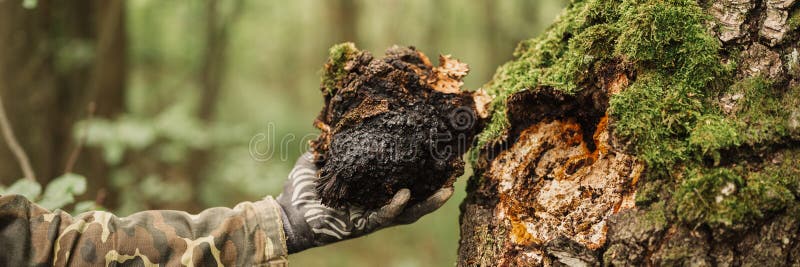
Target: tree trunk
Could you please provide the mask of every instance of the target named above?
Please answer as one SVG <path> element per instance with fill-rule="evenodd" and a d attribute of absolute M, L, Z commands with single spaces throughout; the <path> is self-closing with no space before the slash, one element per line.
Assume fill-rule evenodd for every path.
<path fill-rule="evenodd" d="M 0 93 L 5 101 L 12 124 L 22 146 L 30 156 L 33 167 L 40 182 L 44 183 L 64 173 L 68 158 L 75 146 L 72 133 L 75 122 L 85 118 L 89 102 L 96 102 L 96 117 L 112 117 L 124 110 L 124 90 L 126 75 L 124 4 L 121 0 L 107 1 L 103 0 L 85 1 L 37 1 L 36 6 L 29 9 L 23 8 L 23 0 L 12 1 L 0 1 Z M 95 163 L 102 162 L 99 151 L 87 150 L 78 161 L 73 171 L 87 176 L 91 185 L 88 196 L 94 196 L 94 192 L 106 186 L 108 179 L 107 170 L 104 165 Z M 0 150 L 0 175 L 3 183 L 7 184 L 21 177 L 21 173 L 4 144 Z"/>
<path fill-rule="evenodd" d="M 473 175 L 468 182 L 468 195 L 461 206 L 461 236 L 458 261 L 459 266 L 526 266 L 667 265 L 732 266 L 764 264 L 768 266 L 800 265 L 800 33 L 800 9 L 795 0 L 728 0 L 706 1 L 587 0 L 573 1 L 551 28 L 539 37 L 520 43 L 513 60 L 500 68 L 486 88 L 494 100 L 491 104 L 493 118 L 479 140 Z"/>
<path fill-rule="evenodd" d="M 199 76 L 201 88 L 200 100 L 197 115 L 201 122 L 208 125 L 212 122 L 217 106 L 218 100 L 224 81 L 227 58 L 227 50 L 231 25 L 240 17 L 243 10 L 243 1 L 238 0 L 229 2 L 232 6 L 232 10 L 224 14 L 220 11 L 225 3 L 217 0 L 207 0 L 205 10 L 205 48 Z M 191 212 L 199 212 L 202 208 L 200 196 L 204 174 L 207 173 L 212 150 L 208 148 L 193 150 L 185 167 L 188 179 L 193 191 L 184 209 Z"/>
<path fill-rule="evenodd" d="M 326 9 L 329 11 L 328 16 L 332 26 L 335 25 L 332 29 L 332 38 L 334 39 L 334 43 L 349 42 L 355 42 L 359 40 L 358 37 L 357 21 L 358 17 L 358 6 L 354 0 L 336 0 L 328 2 L 329 7 Z"/>

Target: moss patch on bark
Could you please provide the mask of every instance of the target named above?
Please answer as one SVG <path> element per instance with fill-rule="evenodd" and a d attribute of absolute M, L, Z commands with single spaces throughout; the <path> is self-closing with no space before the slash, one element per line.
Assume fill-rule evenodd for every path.
<path fill-rule="evenodd" d="M 783 174 L 793 178 L 789 180 L 770 171 L 762 156 L 783 151 L 782 144 L 800 142 L 798 125 L 800 88 L 789 86 L 786 80 L 775 80 L 765 73 L 749 77 L 736 72 L 742 59 L 734 55 L 722 54 L 722 42 L 708 30 L 713 20 L 695 0 L 584 0 L 572 2 L 555 24 L 539 37 L 521 42 L 514 53 L 515 58 L 498 69 L 492 81 L 485 86 L 494 100 L 491 106 L 492 119 L 478 139 L 479 147 L 505 142 L 509 134 L 509 97 L 523 91 L 558 91 L 566 95 L 576 95 L 603 74 L 603 68 L 611 64 L 624 65 L 631 72 L 630 85 L 620 92 L 612 92 L 608 104 L 609 123 L 617 148 L 632 152 L 647 163 L 647 177 L 640 187 L 650 191 L 637 199 L 640 204 L 651 203 L 661 198 L 658 191 L 668 189 L 678 189 L 674 197 L 665 194 L 668 202 L 664 208 L 683 222 L 718 227 L 747 229 L 766 214 L 779 211 L 788 205 L 796 205 L 798 198 L 793 188 L 798 173 Z M 787 157 L 788 164 L 800 164 L 798 157 Z M 752 156 L 728 157 L 748 153 L 757 154 Z M 781 165 L 773 168 L 797 169 Z M 796 10 L 790 20 L 795 20 Z"/>

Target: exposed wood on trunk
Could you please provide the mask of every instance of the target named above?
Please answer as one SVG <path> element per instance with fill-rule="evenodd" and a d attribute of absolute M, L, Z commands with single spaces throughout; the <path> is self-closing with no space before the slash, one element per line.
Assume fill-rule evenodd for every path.
<path fill-rule="evenodd" d="M 716 123 L 741 120 L 742 128 L 712 129 L 714 136 L 728 130 L 736 140 L 715 155 L 696 153 L 669 166 L 667 176 L 652 170 L 630 137 L 624 137 L 618 132 L 620 119 L 608 115 L 614 97 L 631 89 L 652 72 L 677 67 L 664 65 L 648 65 L 658 61 L 658 54 L 644 64 L 619 55 L 612 42 L 609 46 L 598 45 L 607 33 L 600 25 L 618 17 L 594 16 L 592 12 L 604 13 L 595 2 L 572 3 L 581 22 L 570 22 L 564 18 L 542 38 L 519 47 L 523 50 L 537 51 L 501 69 L 490 87 L 502 82 L 505 90 L 532 79 L 539 81 L 503 97 L 503 115 L 507 116 L 509 125 L 496 139 L 482 147 L 467 189 L 468 195 L 462 204 L 459 266 L 642 266 L 733 266 L 762 264 L 778 266 L 800 265 L 800 221 L 798 216 L 800 147 L 800 75 L 798 57 L 800 34 L 790 15 L 800 7 L 794 0 L 781 1 L 724 0 L 698 3 L 664 4 L 658 8 L 673 8 L 671 14 L 702 14 L 715 19 L 697 25 L 713 39 L 711 53 L 719 55 L 719 65 L 736 60 L 736 68 L 728 73 L 716 73 L 709 83 L 700 83 L 706 95 L 695 104 L 723 115 L 717 119 L 698 119 L 698 126 L 690 126 L 687 134 L 699 139 L 699 128 Z M 593 62 L 574 77 L 578 89 L 571 92 L 559 88 L 571 73 L 548 80 L 550 74 L 526 70 L 547 67 L 523 65 L 534 54 L 542 65 L 553 64 L 573 52 L 584 62 Z M 658 28 L 670 23 L 656 19 L 645 36 L 653 36 L 676 28 Z M 642 12 L 638 18 L 646 21 L 649 12 L 660 12 L 645 6 L 660 5 L 646 1 L 633 12 Z M 677 38 L 653 53 L 666 53 L 684 41 Z M 730 182 L 725 174 L 742 178 L 741 183 Z M 595 36 L 575 37 L 584 29 Z M 768 123 L 777 123 L 769 130 L 758 129 Z M 741 112 L 764 107 L 754 115 Z M 701 140 L 707 142 L 723 140 L 716 136 Z M 537 40 L 552 47 L 534 47 Z M 778 126 L 778 138 L 768 135 Z M 559 27 L 572 27 L 562 36 Z M 693 61 L 702 55 L 694 54 L 686 58 Z M 703 67 L 695 66 L 688 71 L 703 71 Z M 674 84 L 666 84 L 668 90 L 677 90 Z M 721 176 L 701 176 L 717 171 Z M 690 164 L 699 171 L 687 172 Z M 670 140 L 664 140 L 663 146 L 671 146 Z M 587 5 L 599 10 L 586 10 Z M 646 130 L 636 134 L 651 134 Z"/>

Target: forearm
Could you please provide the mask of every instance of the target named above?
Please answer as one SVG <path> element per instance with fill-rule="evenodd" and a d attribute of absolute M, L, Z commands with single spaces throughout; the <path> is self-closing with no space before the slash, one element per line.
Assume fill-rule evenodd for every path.
<path fill-rule="evenodd" d="M 180 211 L 145 211 L 121 218 L 107 212 L 89 212 L 73 217 L 61 211 L 50 212 L 19 196 L 1 196 L 0 201 L 0 220 L 7 223 L 0 226 L 0 243 L 8 248 L 0 264 L 6 266 L 18 266 L 42 264 L 51 264 L 55 266 L 80 266 L 107 265 L 113 262 L 122 263 L 159 263 L 169 265 L 224 265 L 228 266 L 284 264 L 287 253 L 279 206 L 271 197 L 255 202 L 244 202 L 233 208 L 212 208 L 195 215 Z"/>

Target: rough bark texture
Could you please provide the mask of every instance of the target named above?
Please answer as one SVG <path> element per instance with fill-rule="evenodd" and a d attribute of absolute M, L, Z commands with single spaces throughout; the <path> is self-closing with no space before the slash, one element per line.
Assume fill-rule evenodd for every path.
<path fill-rule="evenodd" d="M 493 98 L 490 123 L 479 138 L 479 152 L 461 209 L 461 236 L 458 262 L 459 266 L 642 266 L 732 266 L 764 264 L 768 266 L 800 266 L 800 107 L 799 4 L 793 0 L 648 1 L 644 0 L 597 1 L 574 1 L 548 31 L 536 38 L 520 43 L 514 60 L 501 67 L 486 88 Z"/>
<path fill-rule="evenodd" d="M 440 67 L 434 67 L 426 56 L 413 48 L 395 46 L 388 49 L 384 58 L 376 59 L 367 51 L 358 51 L 350 42 L 332 48 L 331 59 L 326 65 L 322 89 L 326 104 L 315 124 L 323 132 L 313 145 L 320 171 L 320 182 L 317 188 L 324 204 L 334 206 L 354 204 L 367 208 L 378 208 L 387 203 L 398 190 L 408 187 L 412 194 L 412 203 L 426 198 L 443 186 L 452 184 L 463 172 L 464 164 L 461 158 L 479 129 L 478 117 L 472 92 L 461 91 L 462 79 L 467 73 L 467 65 L 446 56 L 440 57 Z"/>

